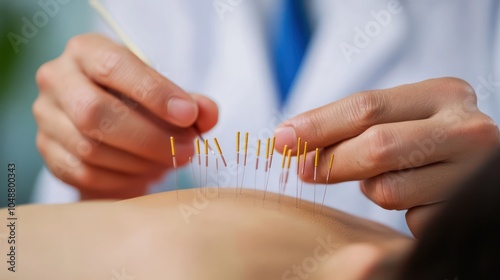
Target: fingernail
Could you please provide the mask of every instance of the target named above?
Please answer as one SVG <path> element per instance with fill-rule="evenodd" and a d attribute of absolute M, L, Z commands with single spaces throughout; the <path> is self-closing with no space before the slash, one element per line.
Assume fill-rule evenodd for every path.
<path fill-rule="evenodd" d="M 169 115 L 177 125 L 184 126 L 188 126 L 192 124 L 195 120 L 197 116 L 197 109 L 194 103 L 185 100 L 177 97 L 174 97 L 169 100 L 167 107 L 168 113 Z"/>
<path fill-rule="evenodd" d="M 296 133 L 294 128 L 290 126 L 284 126 L 277 128 L 274 134 L 276 138 L 276 142 L 277 146 L 281 147 L 282 146 L 287 145 L 290 147 L 295 147 L 292 145 L 295 145 L 297 137 L 296 138 Z"/>

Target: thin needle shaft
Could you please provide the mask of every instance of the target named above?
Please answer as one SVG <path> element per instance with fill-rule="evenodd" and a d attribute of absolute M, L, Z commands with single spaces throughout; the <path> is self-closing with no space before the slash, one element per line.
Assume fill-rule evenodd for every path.
<path fill-rule="evenodd" d="M 299 188 L 299 174 L 300 164 L 301 152 L 300 154 L 301 139 L 302 138 L 298 137 L 297 141 L 297 145 L 296 164 L 297 162 L 296 171 L 296 195 L 296 209 L 298 206 L 298 200 L 299 194 L 298 196 Z"/>
<path fill-rule="evenodd" d="M 239 130 L 236 134 L 236 186 L 238 186 L 239 180 L 239 165 L 240 153 L 239 155 L 240 147 L 240 134 Z M 240 192 L 241 194 L 241 189 Z"/>
<path fill-rule="evenodd" d="M 301 174 L 304 175 L 305 173 L 306 164 L 307 148 L 308 143 L 307 140 L 304 144 L 303 155 L 303 160 Z M 300 193 L 299 202 L 300 204 L 302 199 L 303 181 L 301 181 L 300 186 Z"/>
<path fill-rule="evenodd" d="M 254 192 L 256 191 L 257 187 L 257 173 L 259 165 L 259 159 L 260 153 L 261 141 L 259 138 L 257 142 L 256 155 L 255 169 L 254 184 Z"/>
<path fill-rule="evenodd" d="M 319 148 L 316 148 L 315 152 L 314 169 L 314 173 L 313 177 L 314 181 L 314 214 L 316 211 L 316 197 L 317 179 L 317 170 L 318 162 L 319 152 Z"/>
<path fill-rule="evenodd" d="M 329 164 L 328 171 L 325 183 L 325 187 L 323 197 L 321 206 L 320 211 L 321 214 L 323 208 L 326 195 L 328 185 L 330 176 L 331 174 L 334 158 L 334 154 L 332 154 L 330 160 Z"/>
<path fill-rule="evenodd" d="M 241 183 L 240 188 L 240 194 L 243 187 L 245 176 L 246 167 L 247 161 L 248 141 L 249 134 L 247 131 L 245 134 L 244 151 L 243 167 L 243 171 Z"/>

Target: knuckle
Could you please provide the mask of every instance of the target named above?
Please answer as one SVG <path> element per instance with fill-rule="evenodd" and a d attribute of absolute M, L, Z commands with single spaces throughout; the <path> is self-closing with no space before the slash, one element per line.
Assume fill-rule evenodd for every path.
<path fill-rule="evenodd" d="M 99 182 L 97 177 L 95 173 L 90 167 L 84 164 L 73 173 L 73 179 L 77 184 L 81 186 L 90 187 L 94 186 Z"/>
<path fill-rule="evenodd" d="M 309 114 L 305 118 L 300 118 L 301 124 L 295 126 L 300 127 L 307 128 L 307 133 L 306 134 L 308 138 L 312 136 L 312 139 L 307 141 L 314 142 L 319 142 L 328 138 L 327 132 L 325 129 L 325 122 L 329 119 L 333 119 L 328 114 L 328 110 L 319 110 Z"/>
<path fill-rule="evenodd" d="M 481 146 L 488 149 L 494 147 L 498 147 L 500 143 L 500 134 L 498 126 L 493 119 L 486 115 L 481 113 L 478 117 L 476 117 L 474 121 L 470 131 L 470 135 L 480 135 L 479 140 L 482 144 Z"/>
<path fill-rule="evenodd" d="M 394 133 L 387 129 L 383 129 L 379 126 L 373 126 L 368 129 L 363 133 L 364 143 L 367 143 L 366 147 L 367 151 L 367 156 L 366 161 L 368 166 L 363 167 L 365 168 L 374 169 L 380 169 L 393 164 L 394 160 L 401 152 L 401 144 L 397 135 L 397 133 Z"/>
<path fill-rule="evenodd" d="M 35 75 L 35 79 L 37 84 L 40 89 L 42 89 L 46 87 L 51 84 L 51 82 L 55 80 L 56 75 L 56 71 L 55 62 L 53 61 L 49 61 L 40 66 L 37 70 Z"/>
<path fill-rule="evenodd" d="M 167 103 L 175 94 L 175 90 L 161 83 L 161 82 L 154 78 L 152 74 L 148 73 L 142 77 L 138 83 L 134 86 L 132 90 L 132 94 L 133 98 L 144 103 L 149 104 L 157 104 L 160 106 Z"/>
<path fill-rule="evenodd" d="M 366 186 L 371 189 L 368 196 L 374 202 L 381 207 L 388 210 L 400 210 L 404 209 L 403 200 L 403 193 L 404 189 L 398 184 L 397 180 L 388 174 L 383 174 L 373 178 L 369 179 Z"/>
<path fill-rule="evenodd" d="M 364 91 L 354 95 L 351 103 L 349 108 L 347 108 L 348 112 L 352 112 L 353 116 L 353 126 L 357 129 L 364 130 L 368 127 L 377 122 L 384 110 L 384 100 L 383 96 L 376 91 Z"/>
<path fill-rule="evenodd" d="M 40 132 L 38 132 L 36 136 L 36 146 L 42 157 L 46 158 L 47 154 L 48 156 L 47 149 L 47 145 L 48 140 L 47 136 Z"/>
<path fill-rule="evenodd" d="M 465 80 L 453 77 L 445 77 L 447 78 L 442 78 L 441 82 L 442 82 L 444 87 L 448 93 L 452 98 L 462 100 L 467 99 L 474 102 L 475 105 L 477 102 L 477 98 L 473 87 L 467 82 Z"/>
<path fill-rule="evenodd" d="M 75 108 L 74 119 L 74 123 L 77 128 L 82 131 L 91 130 L 98 127 L 101 119 L 105 115 L 106 109 L 106 105 L 100 97 L 93 94 L 83 94 L 77 97 Z"/>
<path fill-rule="evenodd" d="M 77 156 L 81 161 L 90 163 L 95 162 L 96 158 L 99 154 L 97 150 L 98 148 L 93 145 L 92 142 L 84 138 L 79 138 L 79 140 L 77 140 L 76 145 L 73 147 L 75 151 L 75 156 Z"/>
<path fill-rule="evenodd" d="M 77 53 L 82 51 L 83 50 L 84 50 L 87 45 L 88 39 L 88 35 L 84 34 L 82 35 L 78 35 L 73 37 L 68 40 L 65 51 L 73 53 Z"/>
<path fill-rule="evenodd" d="M 101 51 L 98 55 L 98 63 L 94 64 L 94 69 L 90 70 L 94 72 L 95 78 L 99 79 L 103 79 L 108 77 L 114 74 L 122 66 L 122 62 L 125 58 L 125 52 L 121 48 L 112 46 L 114 47 L 107 47 L 101 50 Z"/>
<path fill-rule="evenodd" d="M 32 112 L 35 119 L 38 123 L 42 120 L 47 108 L 44 108 L 43 102 L 41 100 L 39 96 L 34 102 L 32 106 Z"/>

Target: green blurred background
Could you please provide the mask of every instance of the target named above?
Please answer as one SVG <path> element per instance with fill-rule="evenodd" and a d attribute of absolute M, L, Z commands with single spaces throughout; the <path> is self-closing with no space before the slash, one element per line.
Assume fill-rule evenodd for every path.
<path fill-rule="evenodd" d="M 89 7 L 87 0 L 0 0 L 0 156 L 0 207 L 5 207 L 7 203 L 7 163 L 12 162 L 16 163 L 17 183 L 17 205 L 30 203 L 33 186 L 37 175 L 43 164 L 42 160 L 35 145 L 36 125 L 32 114 L 31 107 L 38 94 L 38 90 L 34 79 L 36 71 L 41 64 L 58 56 L 64 48 L 66 41 L 74 35 L 91 31 L 91 24 L 94 13 Z M 28 20 L 31 24 L 38 23 L 40 27 L 34 25 L 37 30 L 31 34 L 33 38 L 26 38 L 28 42 L 19 44 L 17 53 L 10 39 L 8 33 L 23 36 L 23 27 Z M 48 6 L 50 2 L 52 10 L 43 9 L 43 3 Z"/>

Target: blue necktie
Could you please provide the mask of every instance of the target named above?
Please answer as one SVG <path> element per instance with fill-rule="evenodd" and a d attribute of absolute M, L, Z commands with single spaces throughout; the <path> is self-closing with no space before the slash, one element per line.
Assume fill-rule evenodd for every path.
<path fill-rule="evenodd" d="M 280 103 L 282 106 L 286 99 L 300 66 L 308 44 L 310 33 L 303 5 L 303 0 L 282 0 L 282 8 L 279 16 L 277 30 L 274 47 L 275 68 L 279 91 Z"/>

